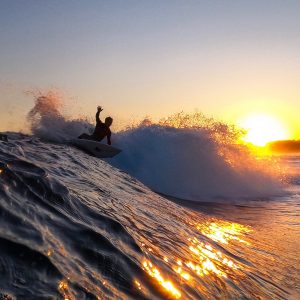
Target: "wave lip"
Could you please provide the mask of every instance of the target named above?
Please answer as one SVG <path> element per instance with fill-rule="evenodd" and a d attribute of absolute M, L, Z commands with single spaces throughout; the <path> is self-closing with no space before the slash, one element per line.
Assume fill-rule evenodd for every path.
<path fill-rule="evenodd" d="M 116 137 L 117 146 L 123 149 L 122 153 L 110 161 L 113 165 L 129 173 L 156 191 L 184 199 L 197 200 L 238 198 L 265 197 L 277 195 L 283 192 L 283 185 L 275 167 L 270 162 L 257 160 L 251 155 L 246 147 L 229 143 L 220 142 L 212 136 L 210 131 L 204 128 L 177 128 L 159 125 L 152 125 L 148 126 L 141 126 L 118 133 Z"/>

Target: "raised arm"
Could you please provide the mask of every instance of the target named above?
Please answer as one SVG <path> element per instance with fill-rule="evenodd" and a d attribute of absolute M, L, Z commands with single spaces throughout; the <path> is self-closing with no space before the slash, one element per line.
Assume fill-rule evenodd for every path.
<path fill-rule="evenodd" d="M 98 106 L 96 116 L 96 123 L 99 124 L 97 123 L 102 123 L 99 116 L 100 116 L 100 112 L 103 110 L 101 106 Z"/>

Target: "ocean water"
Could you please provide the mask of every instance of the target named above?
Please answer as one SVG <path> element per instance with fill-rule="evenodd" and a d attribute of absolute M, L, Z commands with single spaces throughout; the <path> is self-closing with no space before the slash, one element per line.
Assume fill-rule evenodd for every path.
<path fill-rule="evenodd" d="M 164 124 L 146 124 L 128 129 L 114 135 L 114 143 L 123 149 L 123 153 L 111 160 L 104 161 L 93 157 L 67 144 L 65 140 L 89 127 L 88 123 L 78 120 L 67 120 L 56 113 L 48 115 L 40 113 L 40 117 L 32 122 L 32 134 L 9 133 L 9 143 L 0 142 L 0 298 L 5 299 L 230 299 L 300 299 L 300 156 L 286 156 L 267 158 L 257 158 L 245 149 L 233 144 L 231 138 L 220 140 L 220 133 L 230 138 L 230 128 L 214 123 L 204 126 L 177 127 Z"/>

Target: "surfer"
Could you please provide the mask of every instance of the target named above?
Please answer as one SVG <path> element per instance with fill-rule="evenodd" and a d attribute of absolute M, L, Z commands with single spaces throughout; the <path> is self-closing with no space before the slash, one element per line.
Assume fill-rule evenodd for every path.
<path fill-rule="evenodd" d="M 103 111 L 102 107 L 100 106 L 98 106 L 96 116 L 96 125 L 94 131 L 92 135 L 85 134 L 85 133 L 80 135 L 78 138 L 81 139 L 85 139 L 99 141 L 103 140 L 106 136 L 107 138 L 107 144 L 110 145 L 111 145 L 111 131 L 109 127 L 110 127 L 113 121 L 114 120 L 110 117 L 106 117 L 104 123 L 101 121 L 99 116 L 101 111 Z"/>

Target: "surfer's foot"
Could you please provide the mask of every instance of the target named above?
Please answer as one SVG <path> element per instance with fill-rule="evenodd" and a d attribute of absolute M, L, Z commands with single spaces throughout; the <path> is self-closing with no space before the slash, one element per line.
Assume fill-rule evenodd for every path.
<path fill-rule="evenodd" d="M 78 138 L 78 139 L 82 139 L 93 140 L 93 137 L 92 136 L 85 133 L 83 134 L 81 134 Z"/>

